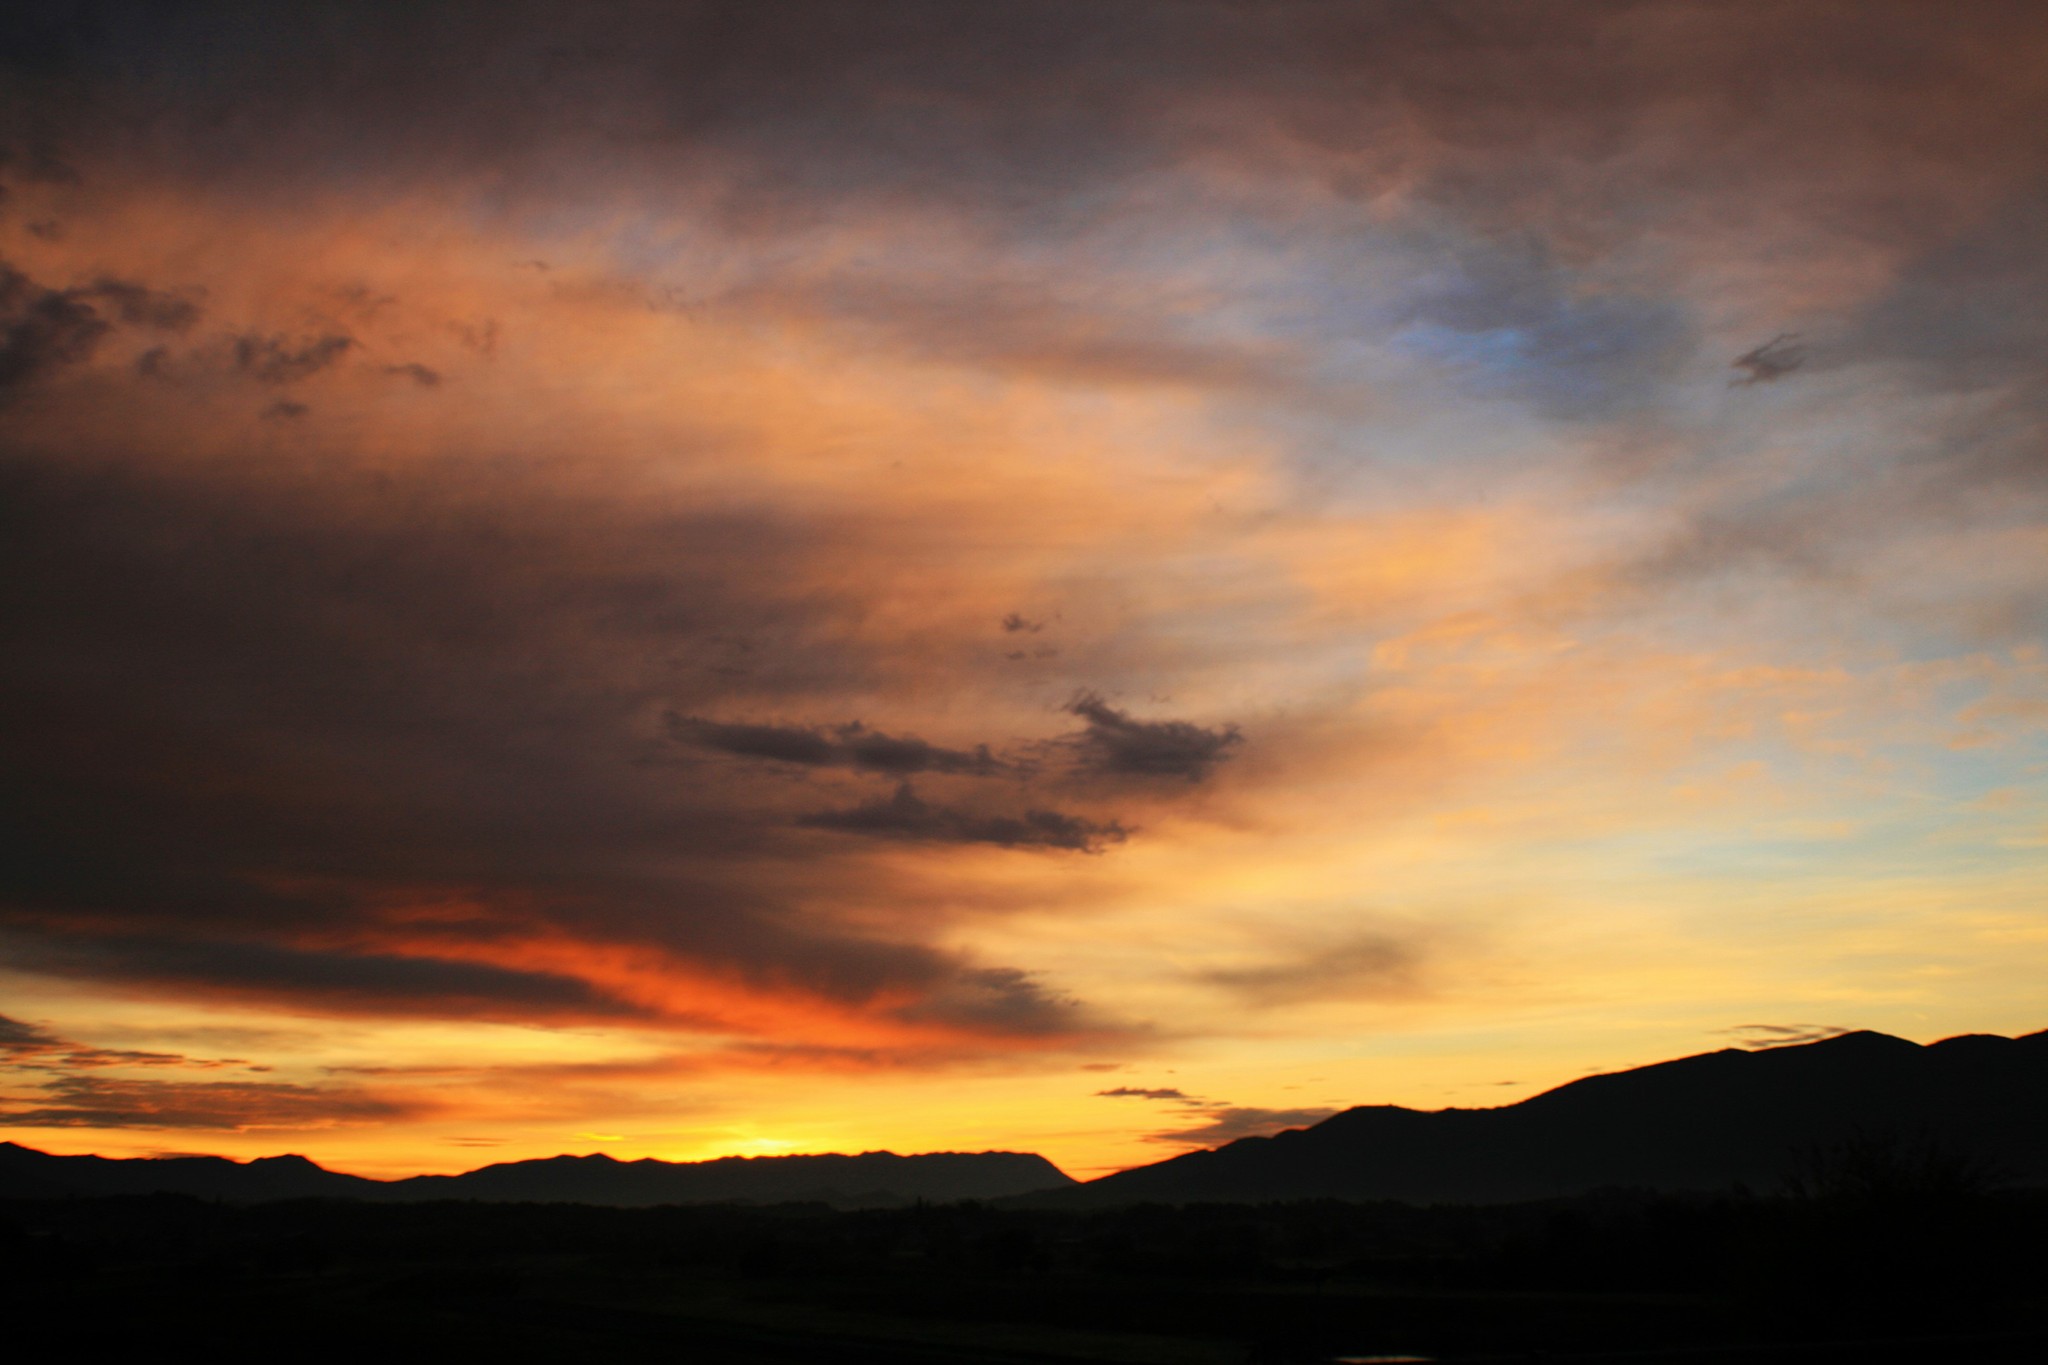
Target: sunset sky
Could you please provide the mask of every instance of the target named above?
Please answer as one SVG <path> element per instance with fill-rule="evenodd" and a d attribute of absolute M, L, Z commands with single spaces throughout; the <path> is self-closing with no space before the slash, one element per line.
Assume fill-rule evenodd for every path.
<path fill-rule="evenodd" d="M 764 0 L 701 4 L 8 5 L 0 45 L 0 1137 L 55 1152 L 302 1154 L 379 1177 L 574 1151 L 669 1158 L 870 1150 L 1036 1150 L 1080 1178 L 1365 1104 L 1496 1106 L 1595 1070 L 1862 1027 L 1917 1039 L 2048 1027 L 2048 8 L 2036 0 L 1494 1 Z"/>

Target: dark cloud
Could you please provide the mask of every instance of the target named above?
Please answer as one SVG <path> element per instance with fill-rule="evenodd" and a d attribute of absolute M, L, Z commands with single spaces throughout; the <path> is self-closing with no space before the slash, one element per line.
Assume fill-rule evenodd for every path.
<path fill-rule="evenodd" d="M 153 290 L 130 282 L 103 278 L 82 292 L 112 309 L 122 322 L 162 331 L 181 333 L 189 330 L 202 315 L 198 304 L 186 298 Z"/>
<path fill-rule="evenodd" d="M 402 364 L 384 366 L 384 373 L 409 378 L 422 387 L 437 387 L 442 381 L 442 375 L 437 371 L 416 361 Z"/>
<path fill-rule="evenodd" d="M 1018 612 L 1010 612 L 1001 620 L 1001 627 L 1007 634 L 1020 632 L 1037 633 L 1043 630 L 1045 622 L 1028 619 Z"/>
<path fill-rule="evenodd" d="M 995 1036 L 1055 1036 L 1127 1031 L 1128 1026 L 1110 1019 L 1072 997 L 1046 987 L 1034 974 L 1014 968 L 978 968 L 960 973 L 916 1003 L 895 1011 L 898 1017 L 912 1023 L 937 1023 Z"/>
<path fill-rule="evenodd" d="M 587 1018 L 647 1017 L 651 1011 L 609 995 L 585 980 L 550 972 L 512 969 L 481 962 L 383 953 L 299 949 L 270 943 L 128 937 L 53 938 L 17 931 L 0 934 L 8 944 L 10 960 L 27 970 L 99 980 L 202 989 L 214 993 L 242 994 L 339 1013 L 422 1014 L 434 1017 Z"/>
<path fill-rule="evenodd" d="M 1222 1105 L 1200 1111 L 1204 1121 L 1194 1126 L 1145 1134 L 1145 1141 L 1195 1148 L 1210 1148 L 1244 1138 L 1270 1136 L 1285 1129 L 1307 1127 L 1330 1117 L 1339 1111 L 1333 1108 L 1268 1109 L 1255 1107 Z"/>
<path fill-rule="evenodd" d="M 209 1070 L 234 1065 L 247 1065 L 236 1059 L 199 1059 L 176 1053 L 95 1047 L 68 1040 L 41 1028 L 0 1015 L 0 1065 L 20 1071 L 69 1073 L 113 1067 L 190 1068 Z"/>
<path fill-rule="evenodd" d="M 845 810 L 812 813 L 800 817 L 799 824 L 874 837 L 958 843 L 982 843 L 1014 848 L 1058 849 L 1087 853 L 1099 853 L 1106 844 L 1124 842 L 1130 831 L 1115 821 L 1103 823 L 1051 810 L 1031 809 L 1018 816 L 986 814 L 931 804 L 918 797 L 907 781 L 889 798 L 879 798 Z"/>
<path fill-rule="evenodd" d="M 1185 721 L 1141 721 L 1112 706 L 1094 692 L 1082 692 L 1066 705 L 1065 711 L 1084 720 L 1088 728 L 1071 742 L 1078 749 L 1083 770 L 1105 776 L 1133 778 L 1168 778 L 1196 782 L 1206 779 L 1243 739 L 1235 725 L 1207 728 Z"/>
<path fill-rule="evenodd" d="M 816 590 L 810 564 L 844 532 L 758 513 L 679 514 L 671 507 L 530 478 L 514 466 L 355 473 L 344 463 L 275 466 L 264 483 L 227 486 L 105 460 L 10 457 L 0 452 L 0 758 L 0 917 L 12 965 L 191 998 L 260 998 L 331 1013 L 630 1019 L 716 1029 L 720 1021 L 640 1013 L 569 968 L 499 966 L 527 939 L 630 947 L 641 961 L 855 1009 L 906 999 L 919 1020 L 968 1031 L 1016 1025 L 1035 1036 L 1101 1022 L 954 952 L 836 920 L 860 854 L 794 828 L 788 784 L 742 767 L 710 783 L 682 776 L 669 740 L 641 718 L 741 704 L 779 706 L 872 676 L 876 661 L 849 642 L 860 598 Z M 683 730 L 737 752 L 817 754 L 857 771 L 973 776 L 996 766 L 991 757 L 849 725 L 823 731 L 691 727 Z M 967 832 L 1046 848 L 1112 837 L 1112 829 L 1046 816 Z M 719 640 L 756 639 L 743 684 L 718 672 Z"/>
<path fill-rule="evenodd" d="M 1774 382 L 1798 369 L 1806 360 L 1806 349 L 1797 343 L 1797 333 L 1782 333 L 1730 361 L 1730 367 L 1744 371 L 1744 376 L 1730 381 L 1731 386 L 1745 386 Z"/>
<path fill-rule="evenodd" d="M 1742 1046 L 1755 1050 L 1784 1046 L 1795 1046 L 1819 1041 L 1856 1031 L 1846 1026 L 1803 1024 L 1778 1025 L 1768 1024 L 1748 1024 L 1721 1031 L 1735 1037 Z"/>
<path fill-rule="evenodd" d="M 357 344 L 352 336 L 339 333 L 329 333 L 321 336 L 294 340 L 280 336 L 240 335 L 233 339 L 233 356 L 237 368 L 260 382 L 268 384 L 285 384 L 302 380 L 330 367 Z"/>
<path fill-rule="evenodd" d="M 57 289 L 42 285 L 0 260 L 0 395 L 31 381 L 88 360 L 118 322 L 174 332 L 187 330 L 199 315 L 198 306 L 187 300 L 120 280 L 102 279 L 84 287 Z"/>
<path fill-rule="evenodd" d="M 0 1126 L 35 1127 L 246 1130 L 326 1127 L 338 1122 L 386 1121 L 418 1115 L 427 1106 L 346 1087 L 318 1087 L 268 1082 L 188 1082 L 73 1076 L 46 1083 L 39 1098 L 0 1100 Z"/>
<path fill-rule="evenodd" d="M 810 767 L 844 767 L 896 775 L 927 773 L 987 775 L 1005 770 L 985 744 L 970 750 L 948 749 L 914 737 L 893 737 L 855 722 L 831 728 L 717 722 L 672 714 L 667 718 L 672 735 L 688 743 L 724 753 Z"/>
<path fill-rule="evenodd" d="M 291 420 L 305 417 L 311 410 L 308 404 L 290 400 L 278 400 L 263 408 L 262 416 L 267 419 L 278 420 Z"/>
<path fill-rule="evenodd" d="M 1145 1134 L 1145 1141 L 1195 1148 L 1215 1147 L 1245 1137 L 1268 1136 L 1283 1129 L 1311 1125 L 1338 1112 L 1330 1108 L 1270 1109 L 1246 1106 L 1189 1095 L 1176 1088 L 1119 1087 L 1094 1092 L 1098 1097 L 1131 1098 L 1172 1103 L 1203 1120 L 1196 1125 Z"/>
<path fill-rule="evenodd" d="M 67 1048 L 72 1045 L 42 1029 L 0 1014 L 0 1053 L 12 1058 L 19 1056 Z"/>
<path fill-rule="evenodd" d="M 51 372 L 88 359 L 112 326 L 80 291 L 45 289 L 12 267 L 0 262 L 0 395 Z"/>

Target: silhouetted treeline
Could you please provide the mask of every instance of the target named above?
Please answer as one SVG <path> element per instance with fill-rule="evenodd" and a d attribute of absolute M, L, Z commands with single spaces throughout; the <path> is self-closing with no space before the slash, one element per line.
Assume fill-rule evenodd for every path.
<path fill-rule="evenodd" d="M 1821 1154 L 1799 1193 L 1684 1198 L 1616 1193 L 1509 1206 L 1433 1207 L 1329 1201 L 1063 1211 L 960 1204 L 842 1213 L 822 1206 L 614 1208 L 455 1202 L 394 1206 L 323 1200 L 239 1206 L 173 1196 L 0 1202 L 0 1266 L 35 1323 L 89 1324 L 103 1346 L 157 1347 L 178 1339 L 229 1350 L 271 1349 L 305 1341 L 460 1348 L 466 1358 L 559 1359 L 595 1351 L 609 1359 L 784 1360 L 1122 1360 L 1317 1361 L 1343 1354 L 1417 1353 L 1445 1359 L 1690 1349 L 1709 1359 L 1873 1359 L 1923 1337 L 1966 1342 L 1971 1359 L 2002 1358 L 2040 1336 L 2048 1274 L 2048 1192 L 1987 1190 L 1971 1178 L 1918 1180 L 1896 1146 L 1876 1160 L 1876 1182 L 1845 1176 L 1853 1155 Z"/>

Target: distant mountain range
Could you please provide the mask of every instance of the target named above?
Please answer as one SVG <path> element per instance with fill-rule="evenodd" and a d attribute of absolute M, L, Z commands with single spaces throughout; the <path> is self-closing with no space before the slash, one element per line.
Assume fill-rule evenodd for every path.
<path fill-rule="evenodd" d="M 240 1203 L 305 1198 L 341 1198 L 388 1202 L 467 1200 L 498 1202 L 563 1202 L 632 1207 L 668 1204 L 821 1202 L 844 1208 L 999 1198 L 1071 1184 L 1071 1179 L 1039 1155 L 1012 1152 L 781 1156 L 674 1163 L 651 1159 L 623 1162 L 601 1154 L 501 1163 L 458 1175 L 380 1181 L 328 1171 L 302 1156 L 288 1155 L 239 1162 L 206 1156 L 126 1159 L 51 1155 L 0 1141 L 0 1197 L 58 1197 L 169 1192 Z"/>
<path fill-rule="evenodd" d="M 1313 1198 L 1488 1203 L 1574 1194 L 1605 1187 L 1665 1190 L 1777 1189 L 1810 1154 L 1841 1143 L 1894 1144 L 1895 1162 L 1933 1145 L 2014 1184 L 2048 1185 L 2048 1031 L 2015 1038 L 1971 1034 L 1924 1046 L 1874 1032 L 1758 1051 L 1731 1049 L 1580 1080 L 1503 1108 L 1425 1112 L 1389 1106 L 1352 1108 L 1312 1127 L 1188 1154 L 1079 1185 L 1035 1154 L 999 1152 L 731 1158 L 695 1163 L 566 1156 L 493 1165 L 460 1175 L 377 1181 L 327 1171 L 301 1156 L 280 1156 L 239 1163 L 212 1156 L 119 1160 L 90 1156 L 60 1157 L 0 1142 L 0 1198 L 171 1192 L 242 1202 L 314 1197 L 394 1201 L 441 1199 L 622 1205 L 820 1201 L 844 1208 L 979 1199 L 1052 1207 L 1098 1207 L 1137 1203 L 1256 1202 Z"/>
<path fill-rule="evenodd" d="M 1610 1187 L 1662 1190 L 1725 1190 L 1738 1184 L 1773 1193 L 1817 1150 L 1861 1143 L 1867 1157 L 1905 1164 L 1932 1150 L 1972 1161 L 1997 1181 L 2048 1185 L 2048 1031 L 2016 1038 L 1970 1034 L 1925 1046 L 1874 1032 L 1853 1032 L 1812 1043 L 1757 1051 L 1731 1049 L 1579 1080 L 1503 1108 L 1424 1112 L 1388 1106 L 1353 1108 L 1309 1128 L 1238 1141 L 1030 1198 L 1029 1202 L 1070 1208 L 1152 1202 L 1257 1202 L 1311 1198 L 1492 1203 L 1565 1195 Z"/>

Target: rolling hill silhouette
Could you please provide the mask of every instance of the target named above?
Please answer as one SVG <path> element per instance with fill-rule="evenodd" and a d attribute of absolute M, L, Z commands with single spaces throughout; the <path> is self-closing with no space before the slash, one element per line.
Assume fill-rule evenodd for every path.
<path fill-rule="evenodd" d="M 1609 1187 L 1663 1190 L 1778 1189 L 1805 1153 L 1841 1144 L 1887 1140 L 1968 1159 L 1996 1178 L 2030 1184 L 2048 1184 L 2048 1031 L 2016 1038 L 1970 1034 L 1924 1046 L 1875 1032 L 1855 1032 L 1812 1043 L 1758 1051 L 1726 1050 L 1583 1079 L 1503 1108 L 1425 1112 L 1389 1106 L 1353 1108 L 1306 1129 L 1242 1140 L 1027 1198 L 1034 1205 L 1084 1207 L 1137 1203 L 1256 1202 L 1313 1198 L 1490 1203 L 1569 1195 Z"/>
<path fill-rule="evenodd" d="M 300 1155 L 259 1158 L 243 1164 L 217 1157 L 111 1159 L 95 1156 L 56 1156 L 0 1141 L 0 1197 L 22 1198 L 171 1193 L 242 1203 L 304 1198 L 341 1198 L 385 1202 L 436 1200 L 561 1203 L 640 1207 L 668 1204 L 820 1202 L 848 1208 L 998 1198 L 1070 1184 L 1070 1178 L 1036 1154 L 1001 1152 L 898 1155 L 890 1152 L 721 1159 L 679 1164 L 651 1159 L 623 1162 L 601 1154 L 501 1163 L 458 1175 L 379 1181 L 328 1171 Z"/>

